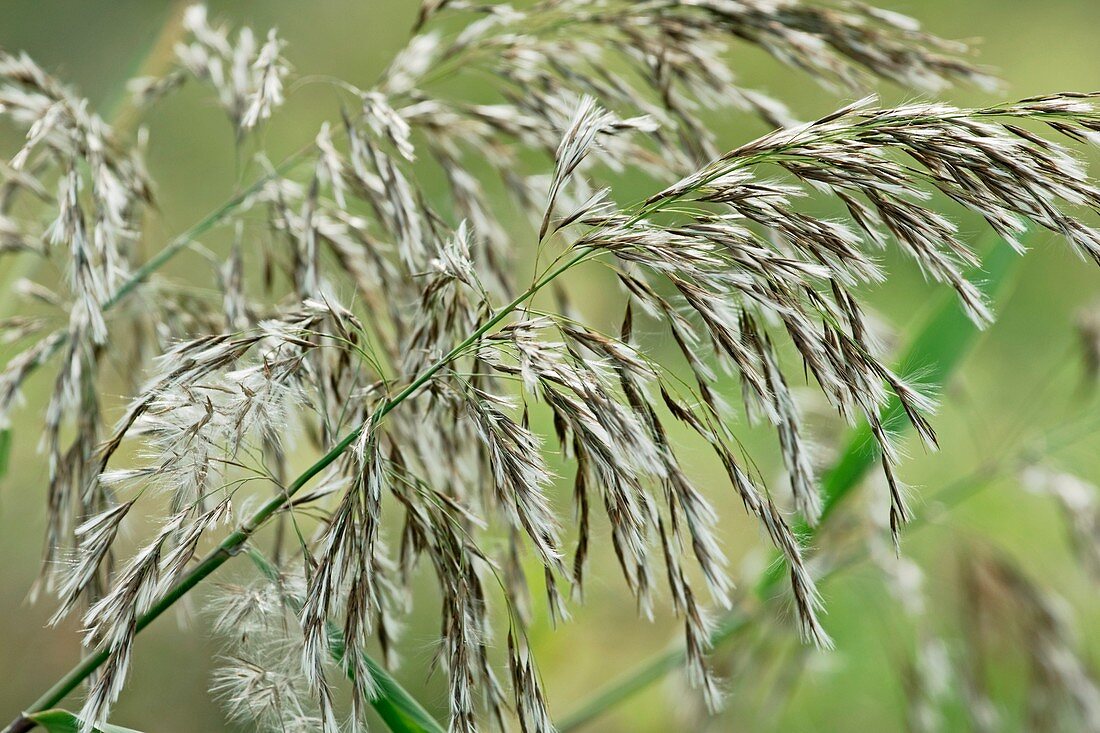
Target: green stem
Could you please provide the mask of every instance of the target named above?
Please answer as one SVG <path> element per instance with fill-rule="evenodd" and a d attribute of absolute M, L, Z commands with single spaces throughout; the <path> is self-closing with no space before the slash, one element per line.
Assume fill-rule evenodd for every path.
<path fill-rule="evenodd" d="M 310 481 L 338 459 L 359 437 L 365 425 L 360 425 L 346 435 L 325 454 L 301 474 L 282 492 L 265 503 L 239 528 L 227 537 L 192 569 L 167 593 L 136 621 L 135 634 L 139 633 L 228 560 L 239 552 L 246 541 Z M 589 255 L 592 250 L 582 249 L 573 257 L 546 275 L 510 302 L 496 311 L 493 315 L 447 354 L 429 366 L 395 396 L 384 403 L 375 413 L 374 421 L 380 420 L 423 386 L 437 373 L 471 346 L 546 285 Z M 17 733 L 31 728 L 18 726 L 32 724 L 28 716 L 53 707 L 85 680 L 108 658 L 108 651 L 102 649 L 86 657 L 37 700 L 3 733 Z M 211 215 L 206 221 L 212 221 L 218 217 Z"/>
<path fill-rule="evenodd" d="M 264 185 L 292 169 L 310 148 L 304 148 L 287 158 L 270 173 L 258 179 L 194 225 L 177 236 L 153 257 L 135 271 L 102 305 L 104 311 L 116 306 L 135 289 L 197 238 L 213 228 L 234 211 L 249 197 L 261 190 Z M 33 728 L 35 723 L 26 716 L 48 709 L 56 704 L 86 679 L 107 659 L 107 652 L 101 650 L 86 657 L 52 687 L 21 716 L 0 733 L 19 733 Z M 181 582 L 147 613 L 138 620 L 135 630 L 140 631 L 229 558 L 233 553 L 225 554 L 227 546 L 223 543 L 197 566 Z M 58 352 L 69 340 L 69 332 L 63 331 L 48 352 L 28 371 L 32 371 Z M 0 465 L 6 465 L 10 439 L 10 428 L 0 429 Z M 234 549 L 247 538 L 247 534 L 240 537 Z M 317 474 L 308 472 L 307 480 Z M 227 540 L 235 538 L 239 532 L 229 536 Z M 265 519 L 278 507 L 265 514 Z"/>
<path fill-rule="evenodd" d="M 153 42 L 143 50 L 133 68 L 146 75 L 158 75 L 170 63 L 175 43 L 181 35 L 183 14 L 188 4 L 183 0 L 174 0 L 166 18 Z M 127 130 L 136 118 L 123 107 L 126 97 L 124 85 L 117 89 L 104 106 L 115 130 Z M 11 290 L 10 284 L 29 274 L 39 261 L 23 259 L 11 269 L 3 289 L 4 299 L 0 304 L 0 312 L 6 311 L 6 301 Z M 64 689 L 58 700 L 77 686 L 88 674 L 76 678 L 74 674 L 80 666 L 100 655 L 96 654 L 85 658 L 84 662 L 55 684 L 51 692 Z M 5 428 L 0 431 L 0 477 L 6 474 L 11 439 L 10 428 Z M 30 730 L 35 724 L 24 717 L 13 722 L 6 730 L 11 731 Z M 106 658 L 105 653 L 94 666 L 101 664 Z M 49 354 L 56 353 L 56 347 Z"/>
<path fill-rule="evenodd" d="M 557 733 L 564 733 L 580 728 L 633 696 L 685 664 L 687 657 L 685 648 L 674 648 L 663 653 L 648 661 L 634 673 L 612 686 L 599 693 L 569 715 L 557 722 Z M 748 626 L 751 615 L 732 613 L 725 618 L 720 626 L 710 637 L 711 646 L 717 646 L 731 639 Z"/>

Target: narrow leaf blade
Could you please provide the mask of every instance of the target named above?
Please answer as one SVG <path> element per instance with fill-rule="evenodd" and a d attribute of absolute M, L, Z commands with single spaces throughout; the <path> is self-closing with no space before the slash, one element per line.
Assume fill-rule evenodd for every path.
<path fill-rule="evenodd" d="M 27 716 L 32 721 L 43 728 L 49 733 L 81 733 L 81 720 L 74 714 L 64 709 L 51 709 Z M 133 729 L 110 724 L 103 724 L 92 729 L 96 733 L 141 733 Z"/>
<path fill-rule="evenodd" d="M 9 469 L 12 444 L 12 437 L 10 428 L 0 429 L 0 479 L 3 479 L 7 474 Z"/>

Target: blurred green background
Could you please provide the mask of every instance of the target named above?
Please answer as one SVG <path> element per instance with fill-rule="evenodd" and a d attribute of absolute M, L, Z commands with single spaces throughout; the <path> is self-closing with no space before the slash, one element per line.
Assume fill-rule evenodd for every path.
<path fill-rule="evenodd" d="M 912 440 L 903 476 L 915 489 L 917 512 L 932 510 L 925 499 L 983 463 L 1020 448 L 1019 434 L 1031 435 L 1057 424 L 1072 411 L 1099 407 L 1083 401 L 1074 315 L 1100 298 L 1100 270 L 1079 260 L 1061 242 L 1040 235 L 1022 266 L 1013 288 L 998 305 L 999 321 L 983 337 L 941 399 L 944 406 L 935 421 L 944 450 L 931 456 Z M 902 730 L 904 690 L 898 669 L 911 635 L 875 574 L 863 567 L 826 586 L 827 623 L 839 650 L 814 657 L 792 701 L 776 710 L 761 704 L 760 688 L 733 689 L 728 710 L 712 724 L 712 730 Z M 879 5 L 918 17 L 930 31 L 949 38 L 981 38 L 981 61 L 999 70 L 1008 88 L 998 96 L 953 89 L 945 98 L 965 105 L 1059 91 L 1100 89 L 1100 3 L 1092 0 L 879 0 Z M 12 470 L 0 490 L 0 717 L 10 717 L 72 665 L 79 652 L 74 628 L 45 629 L 51 603 L 26 600 L 38 567 L 44 523 L 45 460 L 36 452 L 36 431 L 49 381 L 46 369 L 28 389 L 28 405 L 18 415 Z M 903 552 L 917 559 L 928 573 L 932 626 L 945 632 L 958 627 L 954 556 L 974 542 L 992 545 L 1018 558 L 1029 574 L 1066 597 L 1077 612 L 1085 646 L 1100 654 L 1100 600 L 1071 559 L 1055 507 L 1006 479 L 906 541 Z M 0 0 L 0 47 L 24 51 L 98 104 L 113 99 L 167 15 L 168 3 L 143 0 Z M 211 2 L 211 16 L 263 29 L 278 26 L 297 75 L 331 75 L 367 88 L 404 42 L 417 8 L 412 0 L 329 1 Z M 610 679 L 678 640 L 680 631 L 664 609 L 653 624 L 638 620 L 608 551 L 600 551 L 585 606 L 561 629 L 538 625 L 534 641 L 554 712 L 565 713 Z M 238 179 L 233 135 L 219 110 L 194 86 L 150 114 L 149 169 L 158 186 L 161 212 L 149 225 L 145 247 L 152 250 L 226 199 Z M 156 733 L 227 729 L 217 704 L 206 693 L 211 658 L 219 651 L 202 618 L 183 612 L 158 621 L 138 642 L 133 678 L 113 716 L 115 722 Z M 802 118 L 829 111 L 842 101 L 752 49 L 737 47 L 732 57 L 740 80 L 784 98 Z M 273 160 L 311 140 L 321 121 L 338 115 L 337 99 L 323 84 L 297 87 L 264 138 Z M 869 300 L 904 339 L 945 293 L 925 284 L 914 266 L 890 257 L 891 285 L 868 293 Z M 682 730 L 689 699 L 675 680 L 658 684 L 589 729 L 603 732 Z M 436 630 L 435 609 L 422 602 L 405 631 L 400 679 L 438 713 L 446 708 L 439 676 L 424 681 Z M 735 575 L 747 586 L 767 547 L 730 496 L 722 496 L 724 535 Z M 1100 476 L 1094 436 L 1057 455 L 1059 465 L 1089 479 Z M 743 118 L 714 119 L 723 144 L 732 146 L 762 132 L 759 124 Z M 745 438 L 757 454 L 774 460 L 775 449 L 766 433 Z M 605 290 L 589 286 L 584 303 L 598 315 Z M 911 100 L 911 91 L 883 88 L 886 101 Z M 737 660 L 743 651 L 735 645 L 718 650 L 718 660 Z M 984 237 L 981 221 L 963 218 L 964 232 Z M 203 266 L 184 257 L 173 265 L 178 275 Z M 4 151 L 16 139 L 3 128 Z M 1009 684 L 1006 694 L 1027 694 Z M 779 475 L 775 461 L 763 471 Z M 1007 730 L 1024 729 L 1009 718 Z M 727 490 L 716 480 L 714 494 Z"/>

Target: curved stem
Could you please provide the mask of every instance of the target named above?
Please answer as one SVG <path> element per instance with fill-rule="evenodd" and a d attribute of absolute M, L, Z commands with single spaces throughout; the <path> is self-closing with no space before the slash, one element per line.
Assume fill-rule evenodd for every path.
<path fill-rule="evenodd" d="M 299 150 L 282 161 L 274 170 L 258 179 L 192 226 L 178 235 L 156 254 L 133 272 L 130 276 L 101 306 L 106 311 L 116 306 L 155 272 L 165 265 L 198 237 L 212 229 L 270 181 L 284 174 L 294 167 L 312 146 Z M 67 329 L 60 329 L 45 338 L 52 339 L 52 344 L 41 357 L 27 367 L 27 375 L 33 373 L 61 350 L 69 341 L 70 335 Z M 2 427 L 0 431 L 0 478 L 6 473 L 7 457 L 10 449 L 11 427 Z M 17 263 L 11 271 L 11 281 L 26 276 L 31 272 L 25 265 Z M 9 283 L 3 290 L 4 295 L 0 297 L 0 312 L 4 312 L 4 297 L 14 291 Z"/>
<path fill-rule="evenodd" d="M 247 540 L 309 482 L 333 463 L 358 439 L 365 426 L 361 425 L 348 433 L 326 453 L 296 478 L 285 491 L 266 502 L 250 518 L 206 556 L 144 614 L 136 621 L 135 634 L 139 633 L 228 560 L 240 552 Z M 415 393 L 449 363 L 463 354 L 482 337 L 548 284 L 590 254 L 590 249 L 580 249 L 576 255 L 547 274 L 507 304 L 498 309 L 493 315 L 449 352 L 426 368 L 401 391 L 381 405 L 374 415 L 374 421 L 382 418 Z M 48 690 L 2 732 L 22 733 L 33 728 L 35 724 L 28 716 L 55 706 L 107 660 L 109 651 L 102 649 L 86 657 Z M 167 260 L 167 256 L 153 259 Z"/>
<path fill-rule="evenodd" d="M 182 37 L 184 12 L 190 0 L 174 0 L 158 33 L 154 38 L 131 63 L 125 80 L 137 76 L 159 76 L 169 68 L 174 55 L 174 45 Z M 111 129 L 119 136 L 130 134 L 138 118 L 137 109 L 132 105 L 126 105 L 127 89 L 125 82 L 112 91 L 100 106 L 104 118 L 110 121 Z M 14 292 L 13 284 L 22 278 L 32 276 L 43 260 L 29 253 L 21 253 L 14 265 L 6 269 L 4 281 L 0 287 L 0 313 L 6 313 Z"/>
<path fill-rule="evenodd" d="M 190 0 L 172 0 L 165 19 L 158 33 L 127 72 L 126 80 L 138 77 L 158 77 L 168 71 L 175 57 L 175 46 L 184 34 L 184 15 L 191 2 Z M 105 101 L 101 107 L 107 111 L 107 117 L 112 118 L 112 128 L 118 133 L 131 133 L 140 117 L 140 106 L 126 104 L 128 93 L 127 85 L 123 84 L 115 89 Z"/>

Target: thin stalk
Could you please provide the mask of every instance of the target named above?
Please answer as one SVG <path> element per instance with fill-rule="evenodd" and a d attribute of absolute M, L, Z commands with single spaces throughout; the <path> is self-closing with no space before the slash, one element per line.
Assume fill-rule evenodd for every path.
<path fill-rule="evenodd" d="M 555 725 L 558 733 L 565 733 L 582 727 L 635 695 L 686 663 L 687 653 L 684 648 L 673 648 L 649 660 L 635 672 L 597 694 Z M 719 627 L 710 637 L 711 646 L 717 646 L 731 639 L 747 627 L 753 615 L 742 613 L 731 613 L 725 617 Z"/>
<path fill-rule="evenodd" d="M 136 621 L 135 634 L 140 632 L 232 557 L 240 552 L 246 541 L 310 481 L 338 459 L 359 437 L 365 425 L 361 424 L 346 435 L 319 459 L 302 473 L 281 493 L 267 501 L 242 525 L 228 536 Z M 582 248 L 576 255 L 547 274 L 507 304 L 498 309 L 494 314 L 448 353 L 429 366 L 396 395 L 381 405 L 370 422 L 376 423 L 421 388 L 435 375 L 554 279 L 581 261 L 592 252 Z M 3 733 L 24 733 L 36 725 L 28 716 L 53 707 L 91 675 L 108 657 L 108 650 L 101 649 L 86 657 L 59 680 L 3 731 Z"/>
<path fill-rule="evenodd" d="M 950 297 L 928 320 L 914 339 L 900 361 L 902 370 L 921 370 L 924 383 L 941 387 L 959 364 L 976 337 L 977 331 L 954 298 Z M 798 525 L 799 535 L 811 541 L 818 529 L 843 501 L 851 495 L 878 459 L 870 427 L 865 423 L 854 431 L 842 456 L 822 481 L 823 507 L 821 522 L 815 529 L 802 522 Z M 621 703 L 682 664 L 686 657 L 685 650 L 676 649 L 654 657 L 625 675 L 562 720 L 558 727 L 559 733 L 567 733 L 584 725 Z M 971 274 L 987 298 L 992 299 L 1003 289 L 1020 259 L 1006 242 L 999 240 L 984 260 L 982 271 Z M 776 557 L 755 588 L 754 598 L 763 607 L 774 595 L 788 568 L 781 557 Z M 712 642 L 716 646 L 727 640 L 748 623 L 749 619 L 744 613 L 735 611 L 724 619 Z M 883 410 L 880 417 L 887 430 L 902 430 L 907 424 L 901 404 L 895 396 Z"/>

